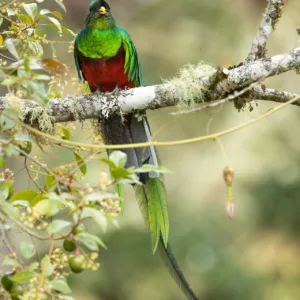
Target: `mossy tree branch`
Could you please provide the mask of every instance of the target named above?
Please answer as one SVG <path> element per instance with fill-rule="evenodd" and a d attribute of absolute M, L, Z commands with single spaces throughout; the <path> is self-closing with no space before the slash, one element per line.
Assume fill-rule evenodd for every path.
<path fill-rule="evenodd" d="M 53 118 L 53 122 L 62 122 L 97 118 L 102 115 L 106 116 L 111 113 L 130 112 L 140 110 L 156 109 L 185 103 L 185 94 L 193 88 L 201 91 L 198 98 L 194 99 L 195 104 L 222 99 L 235 91 L 243 89 L 251 84 L 272 76 L 279 75 L 286 72 L 300 67 L 300 48 L 297 48 L 290 52 L 278 55 L 268 58 L 264 58 L 245 63 L 229 70 L 225 69 L 221 70 L 213 71 L 211 76 L 205 76 L 193 81 L 193 86 L 191 86 L 191 81 L 185 82 L 180 82 L 180 78 L 176 78 L 164 84 L 153 86 L 142 87 L 123 91 L 116 92 L 112 94 L 93 94 L 78 96 L 66 97 L 59 99 L 51 99 L 45 111 Z M 258 88 L 249 95 L 254 99 L 258 99 L 279 102 L 285 102 L 295 94 L 287 92 L 274 91 L 270 94 L 270 90 L 265 91 L 261 88 Z M 13 96 L 8 96 L 4 97 L 0 97 L 0 111 L 11 105 L 20 105 L 27 108 L 26 110 L 34 109 L 39 107 L 37 103 L 29 100 L 20 99 Z M 192 79 L 196 74 L 191 74 Z M 188 72 L 193 72 L 190 68 Z"/>

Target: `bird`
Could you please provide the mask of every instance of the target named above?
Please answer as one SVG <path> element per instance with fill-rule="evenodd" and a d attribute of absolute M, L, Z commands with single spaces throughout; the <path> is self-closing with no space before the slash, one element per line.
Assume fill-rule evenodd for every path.
<path fill-rule="evenodd" d="M 110 5 L 104 0 L 91 0 L 89 7 L 89 11 L 85 22 L 85 26 L 76 37 L 74 48 L 74 57 L 79 79 L 87 83 L 92 93 L 112 93 L 137 87 L 144 86 L 144 82 L 139 57 L 135 46 L 128 32 L 117 24 L 112 14 Z M 135 193 L 145 222 L 150 227 L 153 254 L 158 250 L 171 274 L 188 299 L 196 300 L 198 299 L 187 281 L 174 256 L 168 241 L 169 229 L 169 223 L 165 188 L 161 174 L 153 171 L 147 173 L 140 173 L 139 178 L 142 185 L 134 185 Z M 141 143 L 151 140 L 151 133 L 148 121 L 145 115 L 141 118 L 131 113 L 124 115 L 113 115 L 99 118 L 100 131 L 105 145 Z M 158 166 L 159 160 L 156 149 L 151 146 L 142 148 L 121 149 L 127 156 L 126 168 L 133 167 L 138 168 L 145 164 L 152 164 Z M 119 190 L 119 195 L 123 192 Z"/>

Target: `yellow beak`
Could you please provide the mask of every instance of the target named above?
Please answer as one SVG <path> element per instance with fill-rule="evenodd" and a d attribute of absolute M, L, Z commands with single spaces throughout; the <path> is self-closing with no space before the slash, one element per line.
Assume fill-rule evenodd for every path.
<path fill-rule="evenodd" d="M 103 7 L 100 7 L 99 11 L 98 9 L 99 14 L 104 15 L 105 15 L 107 11 L 106 12 L 106 8 L 102 6 Z"/>

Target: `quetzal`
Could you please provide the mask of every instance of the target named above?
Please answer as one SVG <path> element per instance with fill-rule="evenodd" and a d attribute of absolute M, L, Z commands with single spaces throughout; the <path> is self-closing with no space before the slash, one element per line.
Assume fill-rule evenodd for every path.
<path fill-rule="evenodd" d="M 75 42 L 74 56 L 79 78 L 87 82 L 92 92 L 112 92 L 117 89 L 122 90 L 142 86 L 143 80 L 139 60 L 136 49 L 127 31 L 116 24 L 107 2 L 102 0 L 91 1 L 85 27 L 78 35 Z M 153 252 L 158 249 L 172 275 L 189 299 L 197 299 L 183 275 L 171 251 L 168 241 L 169 225 L 165 191 L 163 183 L 159 174 L 154 171 L 147 174 L 140 174 L 140 180 L 144 185 L 135 186 L 135 191 L 145 222 L 150 226 Z M 134 115 L 129 114 L 125 116 L 114 115 L 106 118 L 100 116 L 100 130 L 105 144 L 125 144 L 145 142 L 151 139 L 150 131 L 146 117 L 139 121 Z M 154 147 L 134 149 L 122 149 L 127 155 L 126 167 L 139 167 L 147 163 L 158 165 L 158 157 Z"/>

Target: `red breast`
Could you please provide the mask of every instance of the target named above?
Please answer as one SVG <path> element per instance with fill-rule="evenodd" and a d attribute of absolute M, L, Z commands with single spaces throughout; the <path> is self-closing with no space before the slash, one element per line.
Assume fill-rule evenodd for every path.
<path fill-rule="evenodd" d="M 83 76 L 90 86 L 92 92 L 95 92 L 98 87 L 101 92 L 112 92 L 117 86 L 121 89 L 134 88 L 135 86 L 133 82 L 129 82 L 128 77 L 128 73 L 124 73 L 125 57 L 125 50 L 122 45 L 117 53 L 113 58 L 107 59 L 103 58 L 99 59 L 93 59 L 85 57 L 77 50 L 78 55 L 81 62 Z"/>

